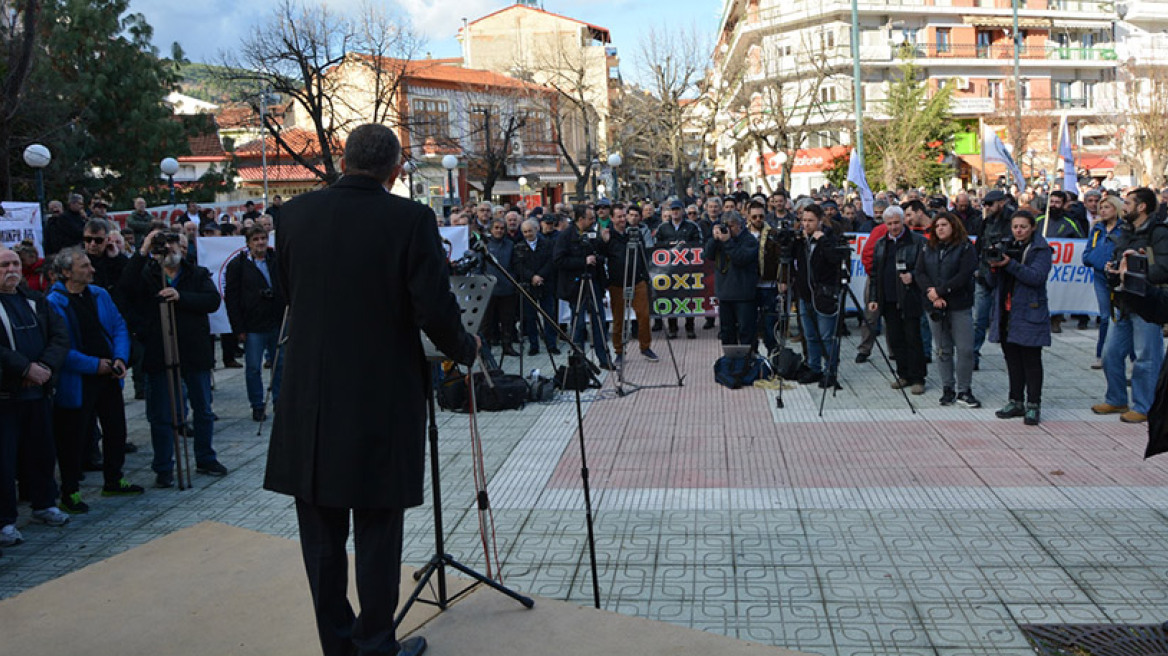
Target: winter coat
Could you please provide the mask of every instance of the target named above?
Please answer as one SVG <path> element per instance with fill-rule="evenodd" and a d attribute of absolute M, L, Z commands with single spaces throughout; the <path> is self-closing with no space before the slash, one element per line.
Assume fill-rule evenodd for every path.
<path fill-rule="evenodd" d="M 278 259 L 274 250 L 269 248 L 265 257 L 271 279 L 270 284 L 246 250 L 240 253 L 228 263 L 224 276 L 224 300 L 232 333 L 267 333 L 280 330 L 287 301 L 277 275 Z"/>
<path fill-rule="evenodd" d="M 702 231 L 696 223 L 684 219 L 677 227 L 670 221 L 663 222 L 657 229 L 655 236 L 655 241 L 658 247 L 671 247 L 675 245 L 699 245 L 703 243 Z"/>
<path fill-rule="evenodd" d="M 1090 232 L 1085 249 L 1082 255 L 1082 263 L 1092 268 L 1097 276 L 1104 276 L 1106 263 L 1111 262 L 1114 244 L 1113 240 L 1121 228 L 1122 221 L 1117 220 L 1111 229 L 1107 229 L 1102 221 L 1097 221 Z"/>
<path fill-rule="evenodd" d="M 173 285 L 179 294 L 179 299 L 173 305 L 180 365 L 187 372 L 212 370 L 215 361 L 208 317 L 219 308 L 221 299 L 208 270 L 183 261 Z M 123 300 L 120 306 L 125 310 L 125 318 L 133 334 L 145 347 L 143 367 L 146 372 L 153 373 L 164 371 L 162 318 L 158 294 L 162 289 L 162 267 L 154 260 L 139 253 L 133 256 L 127 265 L 117 290 Z"/>
<path fill-rule="evenodd" d="M 513 254 L 515 250 L 515 242 L 506 235 L 499 239 L 491 237 L 486 238 L 486 247 L 507 273 L 512 273 L 514 269 L 513 264 Z M 514 285 L 498 269 L 494 264 L 487 262 L 484 267 L 484 272 L 496 279 L 491 295 L 494 297 L 515 295 L 517 293 Z"/>
<path fill-rule="evenodd" d="M 631 230 L 641 231 L 637 228 L 627 227 L 624 233 L 614 229 L 610 231 L 610 239 L 602 244 L 602 249 L 607 261 L 607 276 L 611 286 L 620 287 L 624 285 L 627 268 L 632 268 L 634 264 L 626 265 Z M 635 261 L 635 282 L 649 282 L 648 265 L 648 260 L 650 248 L 644 244 L 637 251 L 638 255 Z M 649 231 L 642 231 L 646 236 Z"/>
<path fill-rule="evenodd" d="M 69 350 L 69 337 L 65 324 L 51 308 L 49 301 L 39 294 L 18 287 L 15 294 L 24 299 L 35 313 L 46 346 L 37 358 L 30 358 L 15 349 L 11 327 L 11 320 L 0 304 L 0 399 L 10 398 L 23 390 L 24 376 L 33 362 L 38 362 L 51 369 L 52 377 L 44 387 L 45 394 L 50 394 L 59 378 L 62 367 Z"/>
<path fill-rule="evenodd" d="M 794 291 L 796 298 L 812 303 L 821 314 L 831 314 L 837 311 L 841 286 L 843 255 L 837 248 L 840 244 L 837 235 L 829 229 L 824 229 L 822 237 L 815 243 L 815 249 L 808 249 L 809 243 L 807 238 L 798 239 L 795 244 L 794 260 L 795 276 Z"/>
<path fill-rule="evenodd" d="M 750 232 L 743 228 L 737 235 L 724 242 L 712 237 L 706 242 L 702 256 L 713 263 L 715 275 L 715 294 L 721 302 L 754 301 L 759 278 L 758 259 L 758 242 Z"/>
<path fill-rule="evenodd" d="M 870 284 L 868 286 L 868 302 L 876 302 L 881 306 L 895 301 L 900 316 L 908 318 L 921 317 L 923 310 L 923 298 L 916 284 L 904 284 L 899 280 L 898 271 L 891 274 L 898 277 L 894 282 L 896 293 L 896 299 L 885 298 L 885 284 L 881 276 L 885 275 L 885 258 L 891 255 L 890 250 L 896 243 L 895 255 L 897 264 L 903 262 L 907 272 L 912 274 L 915 282 L 917 262 L 926 245 L 926 240 L 919 232 L 912 230 L 905 230 L 899 240 L 893 241 L 887 234 L 875 244 L 873 255 L 873 267 Z"/>
<path fill-rule="evenodd" d="M 974 305 L 974 273 L 977 267 L 977 258 L 973 244 L 967 239 L 957 244 L 938 243 L 936 247 L 928 244 L 921 250 L 914 274 L 914 278 L 921 292 L 925 294 L 924 305 L 931 308 L 931 304 L 927 299 L 927 289 L 934 288 L 939 296 L 946 301 L 948 309 L 954 311 L 968 309 Z"/>
<path fill-rule="evenodd" d="M 79 321 L 70 301 L 70 295 L 63 283 L 57 282 L 52 288 L 47 298 L 55 312 L 65 321 L 69 337 L 70 348 L 62 367 L 55 400 L 58 406 L 66 408 L 81 408 L 83 391 L 82 375 L 97 375 L 100 363 L 100 358 L 86 354 L 78 350 L 83 344 Z M 104 329 L 103 337 L 110 347 L 112 358 L 128 364 L 130 359 L 130 340 L 129 331 L 124 320 L 107 291 L 96 285 L 88 285 L 89 292 L 93 295 L 101 325 Z"/>
<path fill-rule="evenodd" d="M 991 268 L 987 284 L 994 292 L 988 329 L 988 340 L 995 343 L 1001 343 L 1000 329 L 1001 313 L 1005 310 L 1003 297 L 1012 278 L 1013 286 L 1007 323 L 1008 329 L 1007 342 L 1023 346 L 1038 347 L 1051 345 L 1050 317 L 1046 285 L 1052 264 L 1052 249 L 1043 237 L 1035 231 L 1031 241 L 1025 248 L 1021 261 L 1011 259 L 1004 268 Z"/>
<path fill-rule="evenodd" d="M 554 281 L 555 271 L 552 260 L 554 245 L 552 240 L 542 235 L 538 235 L 534 252 L 525 240 L 515 245 L 513 256 L 513 262 L 515 277 L 522 284 L 531 285 L 532 278 L 537 275 L 543 279 L 543 284 L 539 286 L 531 286 L 530 290 L 535 298 L 543 298 L 550 290 L 554 290 Z"/>
<path fill-rule="evenodd" d="M 603 255 L 593 251 L 591 246 L 586 245 L 576 223 L 571 223 L 558 235 L 553 252 L 553 261 L 557 270 L 557 286 L 559 297 L 575 305 L 578 298 L 581 276 L 591 273 L 593 290 L 603 290 L 607 285 Z M 588 265 L 586 260 L 589 254 L 596 254 L 596 265 Z"/>

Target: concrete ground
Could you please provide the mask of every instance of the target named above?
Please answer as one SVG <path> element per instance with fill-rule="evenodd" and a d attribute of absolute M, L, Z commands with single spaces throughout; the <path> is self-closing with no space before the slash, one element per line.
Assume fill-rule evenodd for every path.
<path fill-rule="evenodd" d="M 1142 460 L 1147 430 L 1090 414 L 1089 406 L 1103 398 L 1103 376 L 1090 368 L 1096 331 L 1077 331 L 1070 322 L 1045 355 L 1044 422 L 1036 429 L 992 416 L 1006 396 L 1005 368 L 996 345 L 988 345 L 973 387 L 985 408 L 940 408 L 935 366 L 914 414 L 888 383 L 891 377 L 882 359 L 854 365 L 856 337 L 843 338 L 842 392 L 827 398 L 821 419 L 818 388 L 784 391 L 785 408 L 776 409 L 774 389 L 725 390 L 713 383 L 712 364 L 719 351 L 714 330 L 672 343 L 686 384 L 617 395 L 610 379 L 602 390 L 584 394 L 584 450 L 590 474 L 601 603 L 604 608 L 748 640 L 831 656 L 871 654 L 1031 655 L 1019 623 L 1163 622 L 1168 613 L 1168 458 Z M 206 519 L 286 537 L 297 535 L 291 500 L 260 490 L 267 442 L 250 419 L 241 370 L 216 370 L 216 446 L 231 475 L 220 479 L 196 475 L 192 491 L 149 489 L 139 498 L 100 498 L 100 474 L 90 474 L 82 487 L 92 511 L 57 529 L 29 523 L 27 506 L 18 524 L 26 540 L 0 558 L 0 599 Z M 534 595 L 590 605 L 593 594 L 574 400 L 566 393 L 553 402 L 478 417 L 504 583 Z M 440 455 L 448 552 L 473 567 L 485 569 L 466 415 L 440 411 Z M 131 439 L 144 449 L 127 459 L 128 478 L 143 485 L 153 483 L 143 401 L 128 401 Z M 644 385 L 677 383 L 662 333 L 654 333 L 658 364 L 631 353 L 625 376 Z M 433 551 L 432 513 L 428 505 L 407 513 L 406 562 L 420 567 Z M 524 369 L 552 369 L 546 355 L 524 361 Z"/>

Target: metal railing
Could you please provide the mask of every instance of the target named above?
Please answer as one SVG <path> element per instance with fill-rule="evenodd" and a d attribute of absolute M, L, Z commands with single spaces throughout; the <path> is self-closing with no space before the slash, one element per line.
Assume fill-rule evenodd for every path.
<path fill-rule="evenodd" d="M 892 44 L 894 53 L 905 52 L 915 57 L 928 58 L 956 58 L 1008 60 L 1014 57 L 1014 46 L 1008 43 L 983 45 L 934 42 Z M 1062 46 L 1055 43 L 1041 46 L 1032 46 L 1024 45 L 1019 48 L 1019 58 L 1030 60 L 1116 61 L 1118 56 L 1113 47 L 1091 46 Z"/>

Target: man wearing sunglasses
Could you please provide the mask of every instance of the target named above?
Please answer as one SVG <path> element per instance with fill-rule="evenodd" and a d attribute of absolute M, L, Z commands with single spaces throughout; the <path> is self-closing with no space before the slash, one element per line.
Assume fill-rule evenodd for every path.
<path fill-rule="evenodd" d="M 85 226 L 82 239 L 84 250 L 94 269 L 93 284 L 111 292 L 118 283 L 127 262 L 128 258 L 122 255 L 110 256 L 107 248 L 111 227 L 108 221 L 98 218 L 89 220 Z"/>

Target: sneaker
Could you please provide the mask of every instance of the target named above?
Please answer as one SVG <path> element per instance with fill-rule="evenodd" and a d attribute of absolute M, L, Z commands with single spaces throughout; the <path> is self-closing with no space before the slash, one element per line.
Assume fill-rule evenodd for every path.
<path fill-rule="evenodd" d="M 1039 404 L 1027 403 L 1025 406 L 1024 421 L 1024 425 L 1035 426 L 1040 423 L 1040 408 Z"/>
<path fill-rule="evenodd" d="M 539 354 L 540 350 L 538 346 L 530 346 L 527 355 L 530 356 L 534 356 Z"/>
<path fill-rule="evenodd" d="M 265 409 L 266 408 L 260 407 L 252 409 L 252 417 L 253 421 L 261 422 L 267 419 Z"/>
<path fill-rule="evenodd" d="M 224 476 L 229 472 L 222 464 L 217 461 L 212 461 L 207 463 L 198 464 L 196 470 L 198 473 L 210 475 L 218 477 Z"/>
<path fill-rule="evenodd" d="M 1025 412 L 1025 408 L 1023 404 L 1018 401 L 1011 400 L 1002 408 L 994 413 L 999 418 L 1003 419 L 1014 418 L 1024 416 Z"/>
<path fill-rule="evenodd" d="M 1123 413 L 1120 417 L 1121 422 L 1128 423 L 1143 423 L 1147 421 L 1147 416 L 1148 415 L 1131 410 Z"/>
<path fill-rule="evenodd" d="M 13 523 L 0 528 L 0 547 L 11 547 L 22 543 L 23 539 L 22 535 Z"/>
<path fill-rule="evenodd" d="M 907 380 L 903 379 L 898 379 L 890 383 L 890 388 L 896 390 L 902 389 L 911 385 Z"/>
<path fill-rule="evenodd" d="M 155 488 L 162 489 L 172 488 L 175 484 L 173 472 L 160 472 L 156 474 L 155 484 Z"/>
<path fill-rule="evenodd" d="M 76 492 L 63 495 L 60 501 L 60 510 L 70 514 L 84 514 L 89 511 L 89 507 L 81 498 L 80 492 Z"/>
<path fill-rule="evenodd" d="M 1090 366 L 1091 370 L 1102 370 L 1103 366 L 1101 359 L 1096 358 Z"/>
<path fill-rule="evenodd" d="M 50 507 L 32 512 L 32 519 L 50 526 L 61 526 L 65 524 L 70 520 L 70 516 L 55 506 Z"/>
<path fill-rule="evenodd" d="M 1129 411 L 1129 407 L 1126 405 L 1118 406 L 1105 403 L 1093 405 L 1091 409 L 1093 413 L 1098 415 L 1121 414 Z"/>
<path fill-rule="evenodd" d="M 641 351 L 643 356 L 647 359 L 652 362 L 656 362 L 660 359 L 658 355 L 651 349 L 645 349 Z"/>
<path fill-rule="evenodd" d="M 972 395 L 971 391 L 965 391 L 958 394 L 956 398 L 956 402 L 961 405 L 968 408 L 979 408 L 982 406 L 981 402 Z"/>
<path fill-rule="evenodd" d="M 867 353 L 858 353 L 855 357 L 855 363 L 864 363 L 868 361 L 871 355 Z"/>
<path fill-rule="evenodd" d="M 806 385 L 818 383 L 822 378 L 822 372 L 808 371 L 799 377 L 798 383 Z"/>
<path fill-rule="evenodd" d="M 943 393 L 939 400 L 939 404 L 942 406 L 949 406 L 953 404 L 957 397 L 953 388 L 947 387 L 943 389 Z"/>
<path fill-rule="evenodd" d="M 661 319 L 658 318 L 653 320 L 651 327 L 651 332 L 660 332 L 663 328 L 663 323 Z"/>
<path fill-rule="evenodd" d="M 105 497 L 128 496 L 134 496 L 144 494 L 144 489 L 142 486 L 131 484 L 123 477 L 115 486 L 103 486 L 101 496 Z"/>
<path fill-rule="evenodd" d="M 926 392 L 926 387 L 924 383 L 919 382 L 912 385 L 910 389 L 911 394 L 916 395 L 922 395 Z"/>

